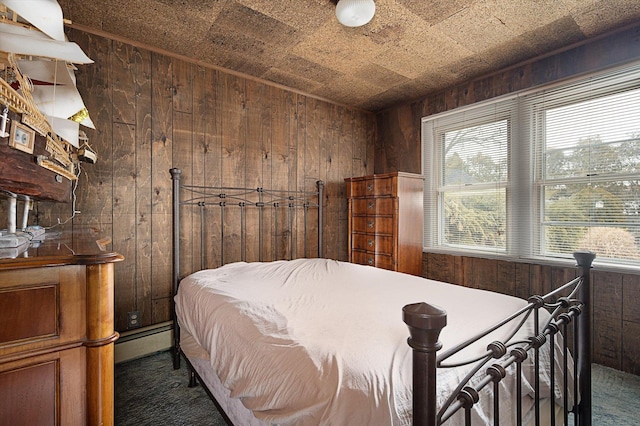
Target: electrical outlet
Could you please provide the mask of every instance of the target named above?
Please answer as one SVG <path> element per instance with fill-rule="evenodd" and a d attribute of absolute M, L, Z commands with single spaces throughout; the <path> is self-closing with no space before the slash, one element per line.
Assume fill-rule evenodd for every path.
<path fill-rule="evenodd" d="M 139 311 L 131 311 L 129 312 L 128 313 L 128 329 L 130 329 L 140 327 L 140 316 Z"/>

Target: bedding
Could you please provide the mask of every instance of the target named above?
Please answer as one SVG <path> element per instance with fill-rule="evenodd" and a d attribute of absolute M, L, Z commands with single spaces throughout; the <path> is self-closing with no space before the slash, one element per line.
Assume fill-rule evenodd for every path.
<path fill-rule="evenodd" d="M 448 284 L 390 271 L 326 259 L 299 259 L 264 263 L 232 263 L 213 270 L 198 271 L 182 280 L 175 298 L 177 319 L 182 330 L 198 349 L 194 359 L 206 359 L 230 398 L 239 401 L 255 418 L 258 424 L 307 425 L 411 425 L 412 352 L 407 344 L 408 330 L 401 317 L 402 307 L 410 303 L 425 302 L 438 306 L 447 311 L 447 325 L 439 336 L 444 349 L 464 341 L 526 305 L 526 301 L 506 295 Z M 438 401 L 442 402 L 462 378 L 469 367 L 438 370 Z M 507 377 L 501 384 L 501 420 L 513 419 L 513 378 Z M 501 330 L 493 333 L 454 358 L 460 359 L 484 353 L 488 343 L 506 337 L 511 330 Z M 490 397 L 473 408 L 474 424 L 486 424 L 491 417 Z M 526 381 L 523 386 L 525 413 L 533 405 L 532 386 Z M 461 424 L 463 417 L 459 413 L 446 424 Z M 519 333 L 534 334 L 529 322 Z"/>

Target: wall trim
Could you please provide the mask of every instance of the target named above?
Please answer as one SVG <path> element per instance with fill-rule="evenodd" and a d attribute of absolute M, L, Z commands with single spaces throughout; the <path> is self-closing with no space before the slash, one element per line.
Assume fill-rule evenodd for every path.
<path fill-rule="evenodd" d="M 173 344 L 173 321 L 165 322 L 133 330 L 129 330 L 121 333 L 120 338 L 116 341 L 114 349 L 114 358 L 115 364 L 147 356 L 160 351 L 164 351 L 170 349 Z"/>

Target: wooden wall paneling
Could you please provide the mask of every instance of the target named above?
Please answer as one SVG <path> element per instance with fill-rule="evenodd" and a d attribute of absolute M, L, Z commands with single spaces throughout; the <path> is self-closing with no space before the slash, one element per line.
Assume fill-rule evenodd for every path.
<path fill-rule="evenodd" d="M 340 136 L 341 127 L 339 120 L 342 108 L 335 105 L 328 105 L 328 111 L 324 116 L 322 124 L 324 153 L 321 159 L 321 164 L 325 177 L 325 204 L 324 237 L 324 254 L 326 258 L 339 259 L 340 244 L 345 245 L 346 229 L 340 227 L 340 217 L 346 194 L 344 179 L 340 169 L 341 144 L 342 140 Z"/>
<path fill-rule="evenodd" d="M 274 215 L 272 222 L 277 219 L 278 227 L 273 239 L 274 246 L 274 259 L 289 259 L 293 250 L 294 242 L 292 235 L 293 230 L 290 221 L 290 215 L 295 225 L 295 210 L 289 208 L 288 194 L 285 192 L 280 195 L 283 199 L 279 208 L 274 211 Z M 269 178 L 265 170 L 265 182 L 271 180 L 270 187 L 275 190 L 282 191 L 287 191 L 289 188 L 289 173 L 286 158 L 289 146 L 289 138 L 277 138 L 273 136 L 270 142 L 269 169 Z M 284 111 L 280 112 L 281 121 L 275 119 L 274 113 L 279 110 L 278 106 L 280 97 L 273 92 L 282 92 L 282 89 L 269 88 L 268 92 L 273 93 L 270 97 L 272 105 L 269 110 L 270 129 L 272 136 L 277 125 L 289 129 L 288 118 L 288 112 Z M 286 104 L 282 107 L 287 108 Z"/>
<path fill-rule="evenodd" d="M 322 116 L 325 112 L 322 109 L 324 105 L 318 100 L 311 98 L 306 98 L 304 102 L 305 106 L 305 122 L 304 145 L 302 168 L 303 172 L 298 178 L 302 177 L 301 188 L 307 191 L 316 191 L 316 182 L 321 179 L 325 181 L 325 190 L 327 182 L 321 177 L 325 174 L 320 172 L 320 163 L 322 146 L 324 142 L 321 138 L 321 132 L 319 128 L 321 125 Z M 310 219 L 307 224 L 308 230 L 306 243 L 308 252 L 310 257 L 316 257 L 318 252 L 317 229 L 317 222 L 316 218 L 318 213 L 316 209 L 309 209 L 308 215 Z M 325 205 L 325 199 L 320 201 Z"/>
<path fill-rule="evenodd" d="M 114 166 L 113 177 L 113 249 L 124 256 L 124 260 L 114 267 L 114 302 L 119 308 L 115 314 L 114 323 L 116 330 L 125 330 L 129 327 L 127 313 L 136 310 L 136 215 L 135 188 L 135 157 L 135 127 L 129 124 L 113 123 L 113 162 Z"/>
<path fill-rule="evenodd" d="M 622 304 L 622 275 L 617 273 L 598 271 L 592 271 L 592 294 L 593 342 L 594 351 L 593 362 L 621 370 L 622 352 L 622 314 L 621 310 Z"/>
<path fill-rule="evenodd" d="M 173 62 L 173 76 L 171 88 L 173 95 L 173 110 L 179 112 L 192 114 L 194 101 L 193 89 L 194 71 L 195 65 L 184 60 L 174 59 Z"/>
<path fill-rule="evenodd" d="M 576 278 L 577 274 L 577 267 L 553 267 L 551 270 L 551 286 L 550 290 L 555 289 Z"/>
<path fill-rule="evenodd" d="M 471 277 L 465 277 L 472 287 L 494 291 L 500 291 L 500 287 L 498 283 L 498 260 L 492 259 L 472 258 L 472 270 L 473 272 Z"/>
<path fill-rule="evenodd" d="M 205 152 L 204 161 L 205 177 L 204 181 L 207 186 L 221 186 L 223 181 L 222 170 L 223 157 L 222 152 L 222 120 L 224 116 L 223 109 L 224 98 L 222 94 L 222 72 L 206 68 L 205 81 L 204 117 L 205 139 Z M 213 268 L 221 265 L 221 243 L 219 231 L 214 231 L 220 229 L 220 208 L 208 207 L 203 212 L 202 218 L 204 222 L 205 240 L 203 247 L 205 253 L 203 266 Z"/>
<path fill-rule="evenodd" d="M 194 185 L 193 169 L 194 153 L 193 126 L 193 76 L 195 65 L 181 60 L 173 59 L 172 64 L 173 73 L 172 78 L 173 103 L 172 150 L 172 166 L 181 169 L 181 182 L 186 185 Z M 193 222 L 194 208 L 186 207 L 181 210 L 181 243 L 180 270 L 183 275 L 194 271 L 193 258 L 193 245 L 194 239 L 190 234 L 193 229 Z"/>
<path fill-rule="evenodd" d="M 166 297 L 162 298 L 157 298 L 153 299 L 152 304 L 152 316 L 151 323 L 156 324 L 170 320 L 173 316 L 172 311 L 172 306 L 171 297 Z"/>
<path fill-rule="evenodd" d="M 355 111 L 345 108 L 340 108 L 338 117 L 335 118 L 338 128 L 338 135 L 340 154 L 338 160 L 339 175 L 337 176 L 338 184 L 337 188 L 338 192 L 334 195 L 337 199 L 338 213 L 338 244 L 336 248 L 336 259 L 343 261 L 348 261 L 348 207 L 346 195 L 346 185 L 343 178 L 355 176 L 353 173 L 353 162 L 354 144 L 361 142 L 354 136 L 355 128 Z"/>
<path fill-rule="evenodd" d="M 193 118 L 191 113 L 187 113 L 180 111 L 173 111 L 173 166 L 182 170 L 181 183 L 185 185 L 194 185 L 193 170 L 194 151 L 193 140 Z M 192 235 L 193 229 L 193 217 L 196 209 L 190 206 L 186 206 L 181 209 L 180 222 L 180 272 L 185 275 L 194 271 L 193 246 L 195 240 Z M 191 198 L 192 194 L 182 193 L 183 198 Z M 183 72 L 188 69 L 184 67 L 180 67 Z"/>
<path fill-rule="evenodd" d="M 622 328 L 622 334 L 623 338 L 622 347 L 622 370 L 636 375 L 640 375 L 640 326 L 639 322 L 623 321 Z"/>
<path fill-rule="evenodd" d="M 169 177 L 169 170 L 172 166 L 173 104 L 173 62 L 169 57 L 155 53 L 151 53 L 151 70 L 152 86 L 151 101 L 152 119 L 151 152 L 152 215 L 151 230 L 152 254 L 151 264 L 152 300 L 152 319 L 154 323 L 160 318 L 167 320 L 170 316 L 165 315 L 170 304 L 171 288 L 171 244 L 172 239 L 171 224 L 171 181 Z"/>
<path fill-rule="evenodd" d="M 112 88 L 110 72 L 110 57 L 113 47 L 111 41 L 90 35 L 79 33 L 78 43 L 85 47 L 85 53 L 96 62 L 88 66 L 79 67 L 76 75 L 77 85 L 94 124 L 96 129 L 86 129 L 90 145 L 97 151 L 98 157 L 96 164 L 81 163 L 82 172 L 78 180 L 77 197 L 77 210 L 82 212 L 75 217 L 74 224 L 89 224 L 98 226 L 106 232 L 110 232 L 110 226 L 112 219 L 113 186 L 112 177 L 113 172 L 112 149 Z"/>
<path fill-rule="evenodd" d="M 359 119 L 354 123 L 353 138 L 354 138 L 353 145 L 352 164 L 351 175 L 352 177 L 365 176 L 373 173 L 373 165 L 371 165 L 370 172 L 367 168 L 367 144 L 363 142 L 367 140 L 367 127 L 363 120 Z M 359 118 L 363 118 L 359 114 Z"/>
<path fill-rule="evenodd" d="M 59 231 L 66 229 L 71 229 L 73 224 L 69 221 L 64 225 L 57 225 L 63 223 L 72 217 L 74 212 L 73 191 L 69 202 L 65 203 L 60 203 L 44 201 L 36 201 L 33 205 L 32 209 L 29 214 L 28 223 L 30 225 L 35 224 L 47 228 L 53 227 L 52 230 Z M 7 205 L 3 201 L 0 206 L 0 214 L 6 219 L 6 211 Z M 24 207 L 23 203 L 19 201 L 18 208 L 18 214 L 21 215 Z M 0 227 L 6 227 L 6 222 L 1 222 Z M 73 186 L 78 183 L 72 183 Z M 77 209 L 77 205 L 74 207 Z"/>
<path fill-rule="evenodd" d="M 296 180 L 292 184 L 294 189 L 298 191 L 305 189 L 305 158 L 306 152 L 307 112 L 306 97 L 295 95 L 296 104 L 295 108 L 296 112 L 296 126 L 295 130 L 296 150 L 296 158 L 295 162 L 296 168 L 295 176 Z M 298 232 L 296 251 L 299 257 L 316 257 L 317 253 L 310 252 L 306 242 L 308 238 L 305 235 L 304 222 L 305 211 L 304 211 L 296 217 L 296 228 Z"/>
<path fill-rule="evenodd" d="M 520 298 L 527 299 L 531 295 L 530 290 L 530 271 L 531 265 L 526 263 L 514 263 L 514 276 L 515 296 Z"/>
<path fill-rule="evenodd" d="M 152 221 L 152 173 L 151 169 L 152 159 L 152 118 L 151 101 L 152 97 L 151 88 L 151 55 L 149 51 L 135 48 L 135 90 L 136 98 L 135 121 L 135 167 L 132 171 L 135 175 L 135 194 L 136 216 L 135 230 L 136 238 L 136 251 L 135 306 L 140 315 L 141 326 L 152 325 L 152 241 L 151 237 Z M 116 303 L 116 311 L 121 311 L 120 306 Z"/>
<path fill-rule="evenodd" d="M 222 185 L 232 187 L 244 187 L 246 182 L 246 143 L 247 137 L 246 80 L 236 76 L 226 74 L 221 76 L 220 87 L 223 98 L 222 111 Z M 240 245 L 240 219 L 238 214 L 225 214 L 224 227 L 224 263 L 241 260 Z"/>
<path fill-rule="evenodd" d="M 114 123 L 124 123 L 134 125 L 136 121 L 136 83 L 135 79 L 136 73 L 136 50 L 133 46 L 117 41 L 112 41 L 113 53 L 109 57 L 110 60 L 112 97 L 113 109 L 112 118 Z"/>
<path fill-rule="evenodd" d="M 622 306 L 623 320 L 631 322 L 640 323 L 640 275 L 633 275 L 627 274 L 623 276 L 623 296 Z M 640 349 L 639 345 L 638 349 Z"/>
<path fill-rule="evenodd" d="M 354 154 L 356 151 L 356 145 L 360 144 L 361 140 L 357 137 L 356 118 L 356 111 L 344 108 L 339 111 L 339 115 L 336 119 L 338 130 L 338 135 L 340 147 L 339 165 L 340 175 L 338 178 L 341 182 L 337 196 L 341 200 L 344 207 L 340 219 L 347 220 L 348 217 L 346 195 L 346 185 L 343 178 L 361 176 L 354 174 Z M 347 231 L 345 227 L 345 236 Z"/>
<path fill-rule="evenodd" d="M 374 169 L 375 173 L 382 173 L 386 170 L 391 171 L 401 171 L 420 174 L 422 166 L 420 155 L 407 156 L 402 154 L 413 149 L 416 142 L 420 143 L 421 128 L 415 126 L 415 122 L 420 122 L 422 115 L 422 105 L 406 104 L 380 113 L 377 119 L 378 136 L 375 140 L 375 162 Z"/>
<path fill-rule="evenodd" d="M 316 182 L 321 179 L 324 183 L 323 206 L 324 222 L 319 226 L 323 226 L 323 256 L 327 258 L 333 258 L 333 251 L 332 247 L 335 243 L 335 238 L 336 234 L 328 229 L 329 225 L 335 222 L 335 217 L 333 210 L 332 196 L 335 192 L 335 183 L 328 178 L 327 167 L 330 158 L 331 146 L 333 142 L 333 133 L 331 115 L 333 109 L 333 105 L 322 102 L 314 102 L 313 115 L 313 126 L 315 145 L 310 145 L 317 149 L 311 149 L 312 155 L 308 158 L 313 158 L 313 163 L 317 164 L 316 173 L 310 174 L 305 182 L 310 191 L 316 188 Z M 317 247 L 316 243 L 313 247 Z"/>
<path fill-rule="evenodd" d="M 623 294 L 622 317 L 623 321 L 622 334 L 623 338 L 622 355 L 622 370 L 638 375 L 640 375 L 640 305 L 638 302 L 640 299 L 640 275 L 625 275 L 623 278 Z"/>
<path fill-rule="evenodd" d="M 515 296 L 517 292 L 516 283 L 516 264 L 512 262 L 500 260 L 495 261 L 496 267 L 496 277 L 494 282 L 487 287 L 487 289 L 509 295 Z"/>
<path fill-rule="evenodd" d="M 78 88 L 98 129 L 87 131 L 92 147 L 99 153 L 96 165 L 84 164 L 77 192 L 79 216 L 66 227 L 88 224 L 99 227 L 102 234 L 112 237 L 114 246 L 125 252 L 126 261 L 115 268 L 119 300 L 116 305 L 118 328 L 122 330 L 125 314 L 134 308 L 140 312 L 143 326 L 170 320 L 171 250 L 169 167 L 180 164 L 193 182 L 211 185 L 247 186 L 249 176 L 254 177 L 247 155 L 247 108 L 254 108 L 246 100 L 247 79 L 217 71 L 75 30 L 70 35 L 96 63 L 77 68 Z M 264 85 L 250 100 L 258 111 L 250 118 L 256 120 L 259 143 L 253 157 L 265 187 L 314 191 L 316 180 L 323 179 L 330 186 L 324 206 L 340 219 L 343 187 L 330 187 L 348 175 L 365 175 L 373 172 L 374 116 L 367 112 L 354 111 L 283 89 Z M 37 220 L 40 224 L 51 225 L 70 216 L 73 210 L 69 204 L 38 203 Z M 307 256 L 316 256 L 317 244 L 315 224 L 317 209 L 310 209 Z M 303 213 L 298 211 L 295 218 L 295 257 L 303 256 Z M 213 259 L 220 251 L 220 238 L 208 225 L 206 243 L 207 257 Z M 329 221 L 324 230 L 340 239 L 341 225 Z M 207 208 L 206 217 L 220 223 L 220 207 Z M 335 242 L 327 248 L 332 256 L 340 257 L 344 249 Z M 193 144 L 191 153 L 182 152 L 183 138 Z M 278 242 L 289 240 L 282 226 Z M 226 223 L 227 235 L 234 232 L 235 224 Z M 238 245 L 226 240 L 227 262 L 230 248 Z M 129 205 L 122 201 L 126 197 L 132 201 Z M 285 214 L 278 220 L 287 223 Z M 213 260 L 209 267 L 220 266 Z M 136 265 L 131 269 L 129 259 Z"/>
<path fill-rule="evenodd" d="M 192 85 L 193 89 L 192 137 L 193 141 L 192 178 L 192 184 L 198 186 L 204 186 L 207 182 L 206 177 L 208 158 L 208 150 L 207 119 L 208 114 L 212 109 L 210 102 L 211 91 L 207 87 L 213 87 L 212 82 L 207 82 L 207 68 L 199 66 L 194 66 L 193 71 Z M 202 215 L 199 208 L 191 208 L 192 212 L 192 229 L 189 234 L 191 238 L 192 261 L 192 265 L 195 270 L 202 269 L 203 265 L 201 265 L 202 248 L 199 236 Z"/>
<path fill-rule="evenodd" d="M 109 55 L 110 63 L 111 89 L 113 104 L 113 151 L 113 249 L 124 256 L 124 261 L 114 267 L 114 303 L 119 306 L 119 310 L 115 312 L 114 323 L 116 330 L 126 330 L 128 326 L 127 312 L 136 311 L 136 235 L 135 231 L 136 215 L 136 175 L 135 171 L 136 147 L 135 139 L 136 133 L 136 82 L 135 78 L 136 70 L 135 51 L 132 46 L 114 41 L 112 44 L 113 54 Z"/>
<path fill-rule="evenodd" d="M 271 159 L 270 154 L 272 137 L 271 132 L 271 103 L 269 97 L 272 93 L 263 83 L 249 80 L 245 83 L 246 91 L 246 124 L 245 163 L 246 179 L 244 185 L 248 188 L 259 188 L 272 189 L 272 182 L 269 176 Z M 255 208 L 251 207 L 246 209 L 245 215 L 246 223 L 244 238 L 245 252 L 239 254 L 249 261 L 256 261 L 261 260 L 260 253 L 262 253 L 262 260 L 269 261 L 274 259 L 273 246 L 273 236 L 264 234 L 261 241 L 259 232 L 260 212 Z M 273 210 L 269 204 L 262 209 L 262 222 L 264 229 L 271 229 Z"/>
<path fill-rule="evenodd" d="M 551 290 L 551 279 L 552 267 L 544 265 L 531 265 L 530 272 L 530 295 L 543 295 L 547 293 Z"/>
<path fill-rule="evenodd" d="M 295 145 L 295 105 L 292 93 L 283 90 L 271 88 L 273 105 L 271 110 L 272 122 L 272 136 L 270 152 L 270 172 L 272 188 L 285 191 L 295 190 L 295 162 L 291 155 L 291 147 Z M 295 257 L 295 251 L 297 234 L 295 229 L 297 209 L 290 211 L 286 205 L 283 210 L 280 229 L 282 230 L 277 238 L 279 250 L 278 258 L 286 259 Z M 289 217 L 290 213 L 293 217 L 290 225 Z"/>
<path fill-rule="evenodd" d="M 364 140 L 366 140 L 366 159 L 365 163 L 366 171 L 365 175 L 374 173 L 375 165 L 375 143 L 377 132 L 375 117 L 371 117 L 371 119 L 367 119 L 367 117 L 362 117 L 364 121 Z"/>
<path fill-rule="evenodd" d="M 451 263 L 452 265 L 453 256 L 436 253 L 423 253 L 423 259 L 426 259 L 427 269 L 423 270 L 423 274 L 426 278 L 436 280 L 436 281 L 451 282 L 451 277 L 453 276 Z"/>

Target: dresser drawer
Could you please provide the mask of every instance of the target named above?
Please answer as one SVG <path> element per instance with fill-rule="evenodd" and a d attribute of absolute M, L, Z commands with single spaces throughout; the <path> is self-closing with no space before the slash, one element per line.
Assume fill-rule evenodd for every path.
<path fill-rule="evenodd" d="M 0 359 L 20 353 L 68 344 L 79 344 L 85 336 L 86 311 L 85 296 L 86 291 L 84 270 L 83 266 L 61 266 L 30 269 L 27 274 L 24 270 L 0 271 Z"/>
<path fill-rule="evenodd" d="M 422 271 L 423 198 L 424 180 L 421 175 L 399 172 L 345 178 L 349 214 L 348 231 L 348 248 L 350 261 L 356 263 L 370 265 L 420 276 Z"/>
<path fill-rule="evenodd" d="M 382 254 L 393 255 L 394 239 L 392 236 L 386 236 L 375 234 L 352 234 L 352 249 L 356 250 L 365 251 Z"/>
<path fill-rule="evenodd" d="M 385 234 L 390 235 L 394 233 L 394 217 L 362 216 L 354 216 L 352 219 L 352 228 L 354 233 L 368 233 Z"/>
<path fill-rule="evenodd" d="M 396 198 L 384 197 L 382 198 L 375 198 L 353 199 L 353 215 L 392 215 L 394 212 L 394 206 Z"/>
<path fill-rule="evenodd" d="M 396 182 L 396 176 L 376 177 L 378 176 L 365 179 L 360 179 L 351 181 L 349 190 L 348 190 L 350 197 L 373 197 L 390 196 L 394 197 L 397 195 Z"/>
<path fill-rule="evenodd" d="M 395 263 L 392 256 L 381 254 L 377 254 L 358 251 L 353 250 L 352 255 L 352 262 L 357 264 L 373 266 L 385 269 L 391 270 L 395 270 Z"/>

